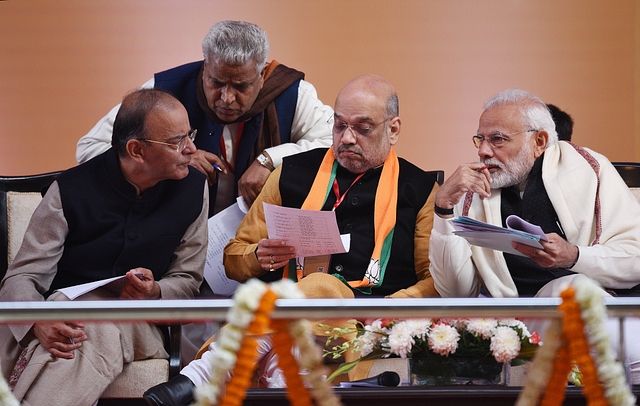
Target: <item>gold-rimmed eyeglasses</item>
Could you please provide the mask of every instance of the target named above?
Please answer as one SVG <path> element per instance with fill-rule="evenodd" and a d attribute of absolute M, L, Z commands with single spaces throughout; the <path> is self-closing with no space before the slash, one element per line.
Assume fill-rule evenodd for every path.
<path fill-rule="evenodd" d="M 365 122 L 361 122 L 350 124 L 343 120 L 335 117 L 331 117 L 327 122 L 331 130 L 334 135 L 342 136 L 349 127 L 353 133 L 358 136 L 365 137 L 369 136 L 374 129 L 394 117 L 389 117 L 380 122 L 376 124 L 373 124 Z"/>
<path fill-rule="evenodd" d="M 197 129 L 194 129 L 189 133 L 180 137 L 177 143 L 171 143 L 162 141 L 158 141 L 150 139 L 140 139 L 140 141 L 164 145 L 169 146 L 177 152 L 181 153 L 186 147 L 188 143 L 188 139 L 194 142 L 197 134 Z"/>
<path fill-rule="evenodd" d="M 500 148 L 504 146 L 511 141 L 511 137 L 519 134 L 531 132 L 536 132 L 540 130 L 529 129 L 521 131 L 508 134 L 503 133 L 499 131 L 492 132 L 492 133 L 485 136 L 480 134 L 476 134 L 476 135 L 472 137 L 473 142 L 476 148 L 480 148 L 482 142 L 486 140 L 493 148 Z"/>

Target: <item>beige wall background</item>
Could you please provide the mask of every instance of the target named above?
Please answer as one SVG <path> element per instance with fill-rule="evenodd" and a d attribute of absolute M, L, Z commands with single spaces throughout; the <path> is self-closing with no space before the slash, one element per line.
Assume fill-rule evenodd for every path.
<path fill-rule="evenodd" d="M 223 19 L 241 19 L 257 23 L 269 32 L 272 58 L 305 72 L 325 103 L 332 105 L 339 88 L 351 78 L 362 73 L 378 73 L 393 82 L 399 95 L 402 131 L 397 153 L 425 169 L 444 169 L 448 175 L 462 162 L 476 160 L 476 151 L 471 142 L 484 101 L 494 93 L 513 86 L 528 90 L 569 112 L 575 120 L 574 141 L 605 154 L 613 161 L 640 160 L 640 0 L 333 0 L 311 1 L 285 0 L 93 0 L 0 0 L 0 175 L 20 175 L 65 169 L 75 165 L 75 143 L 128 92 L 150 79 L 155 72 L 201 58 L 201 41 L 213 22 Z"/>

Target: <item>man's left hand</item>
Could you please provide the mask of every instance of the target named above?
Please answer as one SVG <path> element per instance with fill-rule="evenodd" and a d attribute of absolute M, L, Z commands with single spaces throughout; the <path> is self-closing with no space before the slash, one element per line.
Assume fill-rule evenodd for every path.
<path fill-rule="evenodd" d="M 120 299 L 159 299 L 161 295 L 160 287 L 154 279 L 153 273 L 148 269 L 139 267 L 139 268 L 132 269 L 125 274 L 126 278 L 126 283 L 120 293 Z"/>
<path fill-rule="evenodd" d="M 270 170 L 262 165 L 258 161 L 254 161 L 247 169 L 238 181 L 238 194 L 243 197 L 246 203 L 250 206 L 256 198 L 260 192 L 271 172 Z"/>
<path fill-rule="evenodd" d="M 539 241 L 544 249 L 540 249 L 523 244 L 514 242 L 512 245 L 515 249 L 531 259 L 540 266 L 546 268 L 568 268 L 575 264 L 579 254 L 578 247 L 570 244 L 556 233 L 546 234 L 548 241 Z"/>

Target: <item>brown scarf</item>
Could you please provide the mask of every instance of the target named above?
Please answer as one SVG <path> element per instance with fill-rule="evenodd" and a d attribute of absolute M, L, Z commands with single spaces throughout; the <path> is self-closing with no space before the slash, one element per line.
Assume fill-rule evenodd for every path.
<path fill-rule="evenodd" d="M 298 80 L 304 79 L 304 73 L 280 64 L 275 60 L 268 63 L 265 78 L 264 84 L 251 108 L 234 122 L 244 122 L 263 112 L 264 116 L 261 124 L 260 131 L 249 160 L 250 163 L 265 149 L 280 144 L 280 135 L 279 126 L 276 109 L 273 101 L 277 97 L 285 90 Z M 198 104 L 211 120 L 222 125 L 231 124 L 231 122 L 225 122 L 219 119 L 213 110 L 210 109 L 204 92 L 202 73 L 204 67 L 204 63 L 197 78 L 196 91 Z"/>

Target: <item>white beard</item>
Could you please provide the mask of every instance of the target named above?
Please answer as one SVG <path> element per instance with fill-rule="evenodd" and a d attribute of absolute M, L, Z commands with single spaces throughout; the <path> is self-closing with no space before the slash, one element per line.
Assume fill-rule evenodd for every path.
<path fill-rule="evenodd" d="M 517 156 L 504 163 L 497 160 L 488 159 L 483 161 L 484 164 L 499 167 L 500 171 L 491 174 L 492 179 L 491 188 L 494 189 L 508 187 L 519 184 L 526 180 L 535 160 L 535 159 L 531 153 L 531 145 L 526 141 Z"/>

